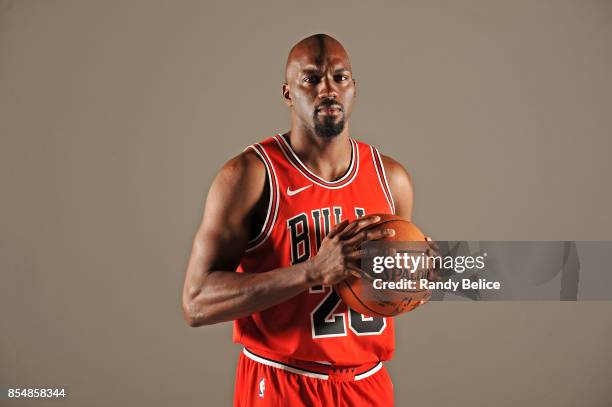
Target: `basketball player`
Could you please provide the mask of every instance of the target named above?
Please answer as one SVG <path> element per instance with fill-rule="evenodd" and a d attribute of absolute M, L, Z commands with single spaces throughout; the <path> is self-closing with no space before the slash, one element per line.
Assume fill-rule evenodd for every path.
<path fill-rule="evenodd" d="M 303 39 L 290 50 L 282 94 L 291 114 L 291 130 L 249 146 L 243 153 L 227 162 L 213 182 L 207 198 L 202 222 L 194 240 L 183 292 L 183 307 L 186 320 L 192 327 L 234 320 L 233 340 L 244 345 L 237 369 L 234 406 L 393 406 L 392 383 L 381 361 L 391 359 L 394 349 L 393 319 L 389 318 L 367 317 L 347 308 L 331 287 L 352 274 L 358 275 L 359 246 L 364 242 L 394 235 L 394 230 L 363 231 L 379 219 L 368 214 L 391 213 L 410 219 L 413 205 L 413 192 L 410 175 L 402 166 L 373 147 L 349 137 L 349 120 L 356 95 L 356 87 L 348 54 L 340 43 L 330 36 L 319 34 Z"/>

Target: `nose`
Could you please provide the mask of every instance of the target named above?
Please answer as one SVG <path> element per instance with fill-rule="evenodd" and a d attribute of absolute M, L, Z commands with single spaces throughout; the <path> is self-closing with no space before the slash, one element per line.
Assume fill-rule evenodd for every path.
<path fill-rule="evenodd" d="M 326 98 L 337 99 L 338 94 L 337 90 L 335 86 L 335 82 L 326 76 L 319 82 L 319 90 L 318 95 L 319 99 L 328 99 Z"/>

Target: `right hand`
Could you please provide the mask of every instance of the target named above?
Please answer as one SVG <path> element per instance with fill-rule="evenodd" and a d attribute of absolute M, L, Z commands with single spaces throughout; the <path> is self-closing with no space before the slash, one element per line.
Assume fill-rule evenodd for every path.
<path fill-rule="evenodd" d="M 360 248 L 361 244 L 367 241 L 377 240 L 386 237 L 395 236 L 395 230 L 389 229 L 363 230 L 380 221 L 380 216 L 366 216 L 349 223 L 347 219 L 337 225 L 323 240 L 318 251 L 317 255 L 308 260 L 307 275 L 311 286 L 320 285 L 333 285 L 352 275 L 361 278 L 361 271 L 356 264 L 364 253 Z"/>

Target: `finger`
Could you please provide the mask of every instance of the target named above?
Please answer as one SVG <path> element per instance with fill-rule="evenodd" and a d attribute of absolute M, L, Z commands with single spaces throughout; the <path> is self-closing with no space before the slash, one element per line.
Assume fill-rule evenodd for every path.
<path fill-rule="evenodd" d="M 350 273 L 353 277 L 360 278 L 361 280 L 362 276 L 359 272 L 352 270 L 350 270 Z"/>
<path fill-rule="evenodd" d="M 426 278 L 427 278 L 427 270 L 425 270 L 421 268 L 419 268 L 413 273 L 411 272 L 412 279 L 419 280 Z"/>
<path fill-rule="evenodd" d="M 349 264 L 347 264 L 346 267 L 347 271 L 353 276 L 361 279 L 364 275 L 363 271 L 357 267 Z"/>
<path fill-rule="evenodd" d="M 341 237 L 347 239 L 360 232 L 365 228 L 378 222 L 382 219 L 377 214 L 372 216 L 366 216 L 359 218 L 351 223 L 351 224 L 344 232 Z"/>
<path fill-rule="evenodd" d="M 367 245 L 364 247 L 365 251 L 364 256 L 371 258 L 376 257 L 395 257 L 397 253 L 397 249 L 380 245 L 372 246 L 374 245 Z"/>
<path fill-rule="evenodd" d="M 426 303 L 430 300 L 432 295 L 431 290 L 426 296 L 426 297 L 421 300 L 421 304 L 425 304 Z"/>
<path fill-rule="evenodd" d="M 333 238 L 334 237 L 340 233 L 350 224 L 347 218 L 346 220 L 344 220 L 335 226 L 332 230 L 328 235 L 329 238 Z"/>
<path fill-rule="evenodd" d="M 385 228 L 387 229 L 368 230 L 364 230 L 359 233 L 355 235 L 346 242 L 353 247 L 359 247 L 363 242 L 367 241 L 378 240 L 387 237 L 391 237 L 395 235 L 395 229 Z"/>
<path fill-rule="evenodd" d="M 381 217 L 377 215 L 372 215 L 374 216 L 365 216 L 360 218 L 355 221 L 356 226 L 353 232 L 355 234 L 360 232 L 364 229 L 381 221 Z"/>
<path fill-rule="evenodd" d="M 437 251 L 432 248 L 429 248 L 425 250 L 425 255 L 429 257 L 436 257 L 440 255 L 439 251 Z"/>
<path fill-rule="evenodd" d="M 425 239 L 428 243 L 431 249 L 432 249 L 436 252 L 439 253 L 439 247 L 437 243 L 429 237 L 426 237 Z"/>
<path fill-rule="evenodd" d="M 437 282 L 441 281 L 441 278 L 435 272 L 431 272 L 427 274 L 427 279 L 430 281 Z"/>
<path fill-rule="evenodd" d="M 347 242 L 343 248 L 343 252 L 346 256 L 355 254 L 361 258 L 370 258 L 382 256 L 393 256 L 396 254 L 396 250 L 383 247 L 377 247 L 367 246 L 361 245 L 364 247 L 358 248 L 351 245 Z"/>
<path fill-rule="evenodd" d="M 349 252 L 345 255 L 345 258 L 351 260 L 360 260 L 366 256 L 370 256 L 367 249 L 356 249 L 358 250 L 353 250 Z"/>

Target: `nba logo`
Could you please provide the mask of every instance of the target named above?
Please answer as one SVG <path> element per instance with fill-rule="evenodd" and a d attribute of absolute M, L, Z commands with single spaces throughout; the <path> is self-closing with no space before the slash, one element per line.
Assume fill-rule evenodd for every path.
<path fill-rule="evenodd" d="M 260 382 L 259 383 L 259 397 L 262 398 L 264 397 L 265 385 L 265 378 L 262 378 Z"/>

